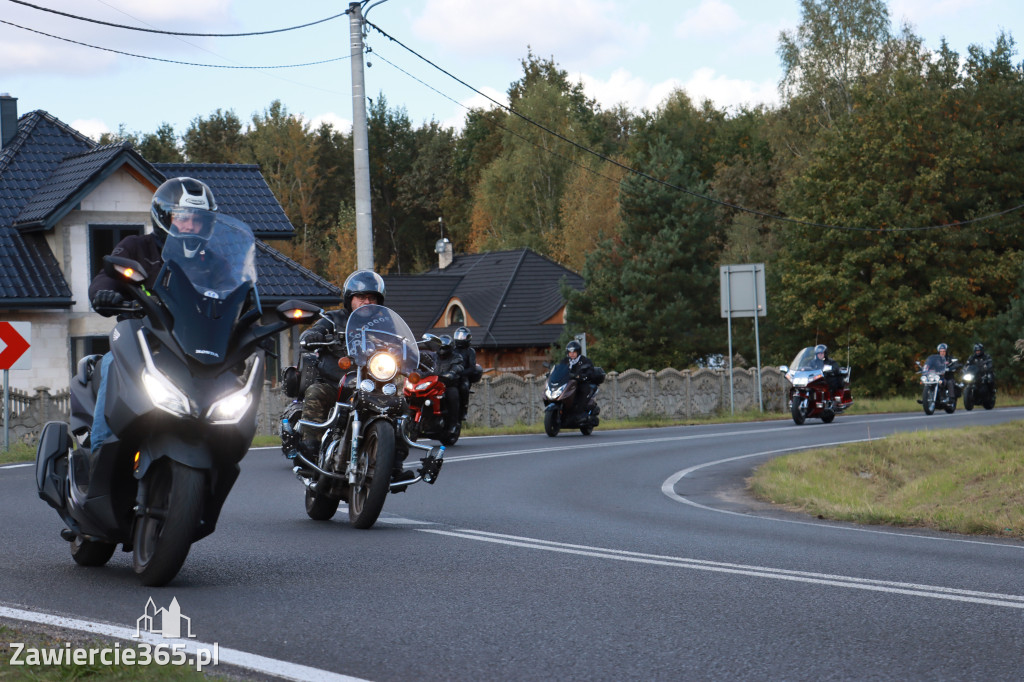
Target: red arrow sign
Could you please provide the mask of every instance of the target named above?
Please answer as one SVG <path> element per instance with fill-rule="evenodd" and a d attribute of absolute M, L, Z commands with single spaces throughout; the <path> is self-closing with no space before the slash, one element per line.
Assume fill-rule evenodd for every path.
<path fill-rule="evenodd" d="M 8 322 L 0 322 L 0 340 L 6 344 L 6 348 L 0 353 L 0 370 L 7 370 L 12 368 L 12 367 L 30 347 L 30 343 Z"/>

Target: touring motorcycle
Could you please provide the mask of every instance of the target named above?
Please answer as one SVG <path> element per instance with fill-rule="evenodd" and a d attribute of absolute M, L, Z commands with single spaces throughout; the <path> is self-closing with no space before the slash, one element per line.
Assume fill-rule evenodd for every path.
<path fill-rule="evenodd" d="M 850 378 L 850 368 L 837 366 L 817 360 L 814 347 L 807 347 L 800 351 L 789 366 L 784 365 L 779 367 L 791 385 L 788 396 L 791 414 L 795 424 L 801 425 L 809 418 L 819 418 L 826 424 L 831 423 L 837 415 L 849 408 L 853 401 L 849 386 Z M 828 378 L 837 375 L 842 377 L 842 388 L 836 391 L 829 385 Z"/>
<path fill-rule="evenodd" d="M 556 437 L 562 428 L 578 428 L 583 435 L 590 435 L 599 423 L 600 408 L 595 399 L 599 390 L 598 386 L 605 380 L 605 372 L 599 367 L 594 368 L 593 375 L 578 379 L 573 377 L 567 362 L 560 362 L 551 369 L 547 379 L 544 397 L 545 410 L 544 425 L 546 434 L 551 437 Z M 581 383 L 594 385 L 593 392 L 577 401 L 577 395 Z"/>
<path fill-rule="evenodd" d="M 164 265 L 151 291 L 144 286 L 148 274 L 138 262 L 122 257 L 104 257 L 105 273 L 128 284 L 130 298 L 125 304 L 97 310 L 120 316 L 110 336 L 112 360 L 108 372 L 104 415 L 113 433 L 93 452 L 90 441 L 101 368 L 100 355 L 83 357 L 71 382 L 71 423 L 47 422 L 40 436 L 36 460 L 38 495 L 56 510 L 67 527 L 60 535 L 69 542 L 73 560 L 84 566 L 106 565 L 118 544 L 133 554 L 133 569 L 143 584 L 159 587 L 176 577 L 193 543 L 214 532 L 221 508 L 239 473 L 239 463 L 249 449 L 256 430 L 257 409 L 264 383 L 265 343 L 288 326 L 312 320 L 319 308 L 293 300 L 277 307 L 278 321 L 259 325 L 262 312 L 256 285 L 255 238 L 246 224 L 216 213 L 199 258 L 189 258 L 176 237 L 168 237 L 163 250 Z M 199 267 L 207 258 L 217 260 L 216 269 Z"/>
<path fill-rule="evenodd" d="M 458 391 L 457 378 L 447 380 L 438 374 L 437 358 L 433 349 L 437 348 L 441 342 L 441 338 L 431 334 L 425 334 L 418 345 L 427 350 L 421 354 L 419 372 L 410 375 L 406 380 L 403 391 L 409 410 L 409 418 L 406 423 L 408 437 L 414 441 L 421 437 L 439 440 L 443 446 L 452 446 L 457 442 L 461 434 L 462 422 L 458 415 L 449 415 L 444 398 L 446 391 Z"/>
<path fill-rule="evenodd" d="M 419 363 L 419 350 L 409 327 L 397 313 L 383 306 L 371 304 L 359 307 L 350 314 L 343 335 L 322 343 L 344 343 L 345 353 L 337 362 L 344 373 L 339 382 L 337 400 L 323 424 L 299 419 L 298 429 L 324 429 L 316 456 L 299 451 L 293 471 L 305 484 L 305 507 L 308 516 L 316 521 L 333 518 L 341 501 L 347 501 L 350 525 L 363 530 L 372 527 L 380 515 L 388 492 L 403 492 L 410 485 L 420 482 L 435 483 L 443 462 L 444 446 L 431 448 L 411 441 L 406 434 L 407 405 L 397 386 L 404 376 L 407 381 L 418 380 L 415 371 Z M 406 471 L 403 464 L 411 447 L 426 452 L 416 472 Z"/>
<path fill-rule="evenodd" d="M 992 367 L 992 362 L 989 358 L 982 365 L 969 364 L 964 367 L 961 379 L 963 386 L 963 403 L 964 409 L 969 411 L 973 409 L 975 405 L 980 405 L 987 410 L 994 409 L 996 398 L 996 390 L 994 373 Z"/>
<path fill-rule="evenodd" d="M 943 409 L 950 414 L 955 413 L 957 400 L 963 388 L 954 383 L 955 374 L 960 368 L 960 363 L 955 357 L 947 362 L 942 357 L 936 354 L 929 357 L 924 364 L 918 363 L 923 396 L 917 401 L 922 404 L 925 415 L 932 415 L 939 406 Z M 945 371 L 939 371 L 933 368 L 943 366 L 945 363 Z"/>

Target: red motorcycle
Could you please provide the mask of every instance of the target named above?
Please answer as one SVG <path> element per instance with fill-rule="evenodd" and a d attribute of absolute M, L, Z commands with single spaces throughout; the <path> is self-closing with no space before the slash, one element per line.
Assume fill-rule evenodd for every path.
<path fill-rule="evenodd" d="M 457 442 L 461 434 L 462 423 L 458 415 L 449 415 L 443 398 L 447 390 L 458 391 L 458 386 L 447 386 L 436 370 L 436 359 L 430 351 L 421 354 L 420 371 L 407 376 L 403 391 L 404 397 L 409 409 L 409 417 L 406 421 L 406 432 L 409 438 L 414 441 L 421 437 L 438 440 L 444 446 L 452 446 Z M 425 335 L 425 339 L 418 344 L 429 348 L 439 340 L 431 335 Z"/>
<path fill-rule="evenodd" d="M 846 410 L 853 402 L 849 386 L 850 367 L 838 367 L 831 364 L 822 364 L 816 359 L 814 347 L 807 347 L 799 352 L 789 367 L 784 365 L 779 368 L 785 375 L 792 385 L 789 392 L 789 404 L 793 420 L 798 425 L 802 425 L 807 418 L 819 418 L 825 423 L 831 423 L 836 415 Z M 837 375 L 842 377 L 841 388 L 834 390 L 829 383 L 828 377 Z"/>

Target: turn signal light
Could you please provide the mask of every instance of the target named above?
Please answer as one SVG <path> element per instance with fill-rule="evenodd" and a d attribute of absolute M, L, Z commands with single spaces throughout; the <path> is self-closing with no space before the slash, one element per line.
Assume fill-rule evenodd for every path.
<path fill-rule="evenodd" d="M 140 451 L 137 451 L 134 456 L 133 466 L 133 470 L 137 470 L 139 465 L 140 455 Z"/>
<path fill-rule="evenodd" d="M 338 363 L 339 368 L 343 370 L 349 370 L 353 366 L 353 362 L 351 358 L 347 356 L 339 358 Z"/>
<path fill-rule="evenodd" d="M 407 384 L 415 384 L 419 382 L 421 378 L 417 372 L 413 372 L 408 375 L 407 380 Z"/>

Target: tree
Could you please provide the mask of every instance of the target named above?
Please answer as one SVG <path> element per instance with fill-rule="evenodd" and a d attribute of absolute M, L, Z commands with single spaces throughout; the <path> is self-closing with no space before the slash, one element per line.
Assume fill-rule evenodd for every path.
<path fill-rule="evenodd" d="M 184 155 L 189 163 L 243 163 L 247 154 L 246 143 L 241 122 L 233 110 L 224 111 L 218 109 L 208 119 L 198 116 L 192 120 L 183 137 Z"/>

